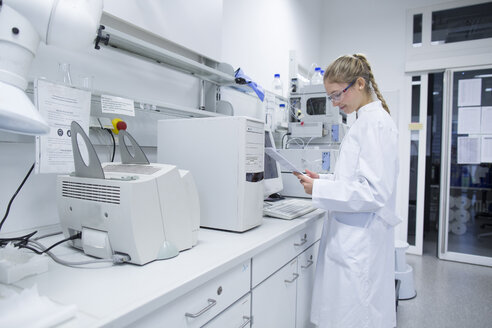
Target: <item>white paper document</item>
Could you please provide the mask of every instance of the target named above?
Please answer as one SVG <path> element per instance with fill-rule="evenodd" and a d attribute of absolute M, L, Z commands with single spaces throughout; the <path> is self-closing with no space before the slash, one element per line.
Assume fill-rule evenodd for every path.
<path fill-rule="evenodd" d="M 467 79 L 459 80 L 458 87 L 458 106 L 481 106 L 481 93 L 482 79 L 478 78 L 476 79 Z"/>
<path fill-rule="evenodd" d="M 134 100 L 114 96 L 106 95 L 101 95 L 101 107 L 102 113 L 115 114 L 131 116 L 135 116 L 134 104 Z"/>
<path fill-rule="evenodd" d="M 457 130 L 458 134 L 479 134 L 481 129 L 481 107 L 458 107 L 458 121 Z"/>
<path fill-rule="evenodd" d="M 482 136 L 481 151 L 481 162 L 486 163 L 492 163 L 492 135 L 488 135 L 486 136 Z"/>
<path fill-rule="evenodd" d="M 266 147 L 265 150 L 266 154 L 273 158 L 274 159 L 284 168 L 290 171 L 302 173 L 303 171 L 295 166 L 294 164 L 289 161 L 283 156 L 275 149 L 272 147 Z"/>
<path fill-rule="evenodd" d="M 492 134 L 492 106 L 488 106 L 486 107 L 482 107 L 482 111 L 481 116 L 482 114 L 481 121 L 481 133 L 484 134 Z"/>
<path fill-rule="evenodd" d="M 457 160 L 458 164 L 480 164 L 480 158 L 481 154 L 480 149 L 480 137 L 458 137 L 457 144 Z"/>
<path fill-rule="evenodd" d="M 73 155 L 72 150 L 70 126 L 72 121 L 77 121 L 88 135 L 91 98 L 91 92 L 77 89 L 67 86 L 58 84 L 45 80 L 36 80 L 36 90 L 35 101 L 40 113 L 47 121 L 51 131 L 46 135 L 36 137 L 36 173 L 69 173 L 74 170 Z"/>

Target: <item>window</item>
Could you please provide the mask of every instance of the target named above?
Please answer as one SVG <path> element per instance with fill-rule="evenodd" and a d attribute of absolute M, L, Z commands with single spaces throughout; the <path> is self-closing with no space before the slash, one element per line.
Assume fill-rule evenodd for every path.
<path fill-rule="evenodd" d="M 413 17 L 413 47 L 417 47 L 422 45 L 422 19 L 423 15 L 421 14 L 415 14 Z"/>
<path fill-rule="evenodd" d="M 463 7 L 432 12 L 432 19 L 431 40 L 432 44 L 437 44 L 458 42 L 465 41 L 483 39 L 492 37 L 492 2 Z M 415 33 L 416 27 L 415 16 L 419 16 L 414 14 L 414 44 L 415 42 Z"/>

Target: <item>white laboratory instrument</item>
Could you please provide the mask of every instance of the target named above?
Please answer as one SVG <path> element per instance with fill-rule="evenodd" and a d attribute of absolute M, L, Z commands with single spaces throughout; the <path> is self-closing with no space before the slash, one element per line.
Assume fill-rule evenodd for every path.
<path fill-rule="evenodd" d="M 49 127 L 24 92 L 28 86 L 27 76 L 31 63 L 34 58 L 40 42 L 74 50 L 86 47 L 94 41 L 98 29 L 103 7 L 103 0 L 2 0 L 0 6 L 0 130 L 25 134 L 36 135 L 48 133 Z"/>
<path fill-rule="evenodd" d="M 333 172 L 338 158 L 340 145 L 348 130 L 346 122 L 346 115 L 331 103 L 322 84 L 304 86 L 290 96 L 291 111 L 293 115 L 288 127 L 290 133 L 279 152 L 297 167 L 304 170 L 308 169 L 314 172 L 324 174 Z M 297 177 L 290 171 L 282 169 L 283 189 L 281 193 L 283 196 L 311 198 L 305 192 Z"/>
<path fill-rule="evenodd" d="M 299 91 L 294 97 L 299 97 L 301 113 L 302 113 L 302 120 L 306 122 L 316 122 L 339 123 L 345 123 L 344 121 L 346 117 L 344 113 L 340 111 L 338 107 L 333 106 L 327 97 L 326 91 L 323 84 L 316 85 L 308 85 L 299 89 Z"/>
<path fill-rule="evenodd" d="M 301 88 L 298 93 L 293 94 L 290 98 L 291 110 L 299 111 L 300 117 L 297 112 L 292 115 L 299 118 L 301 122 L 289 122 L 289 126 L 290 138 L 317 138 L 313 144 L 321 144 L 341 142 L 348 129 L 346 122 L 346 114 L 340 111 L 338 107 L 334 107 L 327 97 L 323 84 L 317 85 L 308 85 Z"/>
<path fill-rule="evenodd" d="M 110 258 L 116 254 L 128 256 L 131 263 L 142 265 L 155 260 L 174 257 L 182 250 L 188 249 L 197 243 L 200 215 L 198 195 L 190 172 L 181 170 L 172 165 L 154 163 L 150 164 L 134 139 L 125 131 L 121 130 L 119 136 L 122 163 L 106 163 L 100 164 L 96 154 L 88 138 L 78 124 L 73 122 L 71 127 L 75 166 L 75 175 L 62 175 L 57 178 L 57 201 L 60 220 L 63 233 L 66 238 L 82 232 L 82 238 L 71 241 L 73 246 L 82 250 L 88 255 L 103 258 Z M 82 160 L 77 142 L 78 134 L 83 138 L 89 154 L 89 166 Z M 131 142 L 136 156 L 130 155 L 125 142 L 128 138 Z"/>
<path fill-rule="evenodd" d="M 339 155 L 339 150 L 337 145 L 334 145 L 329 148 L 310 148 L 300 149 L 296 148 L 290 149 L 278 149 L 279 153 L 304 172 L 307 169 L 316 173 L 325 174 L 334 172 L 335 165 Z M 280 193 L 284 196 L 293 197 L 299 197 L 310 198 L 311 196 L 305 193 L 303 186 L 299 183 L 299 179 L 288 170 L 282 169 L 281 175 L 283 182 L 283 189 Z"/>
<path fill-rule="evenodd" d="M 248 230 L 261 224 L 263 208 L 264 136 L 264 123 L 252 118 L 239 116 L 225 117 L 162 120 L 158 122 L 158 133 L 157 154 L 158 162 L 170 163 L 190 171 L 195 179 L 200 198 L 201 218 L 201 226 L 209 228 L 240 232 Z"/>

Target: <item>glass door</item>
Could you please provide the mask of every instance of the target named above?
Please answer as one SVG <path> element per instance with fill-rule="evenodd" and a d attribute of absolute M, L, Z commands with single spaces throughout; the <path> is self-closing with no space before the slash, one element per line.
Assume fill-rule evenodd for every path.
<path fill-rule="evenodd" d="M 441 172 L 440 213 L 439 238 L 439 258 L 443 259 L 483 265 L 492 266 L 492 66 L 487 67 L 446 70 L 445 75 L 445 101 L 443 114 Z"/>

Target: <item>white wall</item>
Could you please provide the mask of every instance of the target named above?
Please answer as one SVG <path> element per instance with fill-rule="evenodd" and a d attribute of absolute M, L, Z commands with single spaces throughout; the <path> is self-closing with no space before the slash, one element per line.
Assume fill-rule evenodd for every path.
<path fill-rule="evenodd" d="M 104 0 L 104 11 L 178 44 L 212 59 L 219 60 L 222 40 L 221 38 L 222 18 L 222 0 L 178 0 Z"/>
<path fill-rule="evenodd" d="M 285 93 L 288 86 L 289 60 L 289 50 L 296 50 L 299 62 L 308 67 L 314 62 L 318 63 L 320 59 L 321 20 L 323 12 L 319 11 L 323 0 L 224 0 L 222 39 L 222 60 L 232 65 L 236 69 L 241 66 L 245 73 L 264 88 L 270 91 L 274 73 L 280 73 Z"/>

